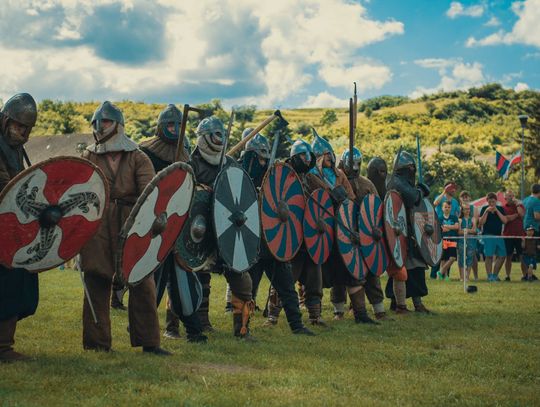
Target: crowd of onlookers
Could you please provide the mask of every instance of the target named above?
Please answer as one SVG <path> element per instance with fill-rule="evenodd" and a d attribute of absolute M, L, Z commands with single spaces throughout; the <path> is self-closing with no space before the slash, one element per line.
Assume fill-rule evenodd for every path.
<path fill-rule="evenodd" d="M 463 190 L 457 195 L 457 185 L 453 182 L 447 182 L 442 193 L 434 201 L 434 206 L 441 225 L 443 237 L 443 252 L 441 262 L 431 269 L 431 278 L 443 280 L 448 280 L 452 265 L 457 261 L 461 281 L 465 278 L 469 279 L 472 270 L 474 280 L 478 280 L 478 262 L 483 259 L 488 281 L 501 281 L 499 274 L 504 264 L 506 275 L 504 281 L 511 281 L 512 262 L 520 262 L 522 281 L 533 281 L 537 279 L 534 273 L 536 269 L 540 231 L 540 184 L 534 184 L 531 189 L 531 194 L 521 201 L 516 198 L 513 190 L 507 190 L 502 197 L 492 192 L 488 193 L 484 200 L 472 202 L 470 192 Z"/>

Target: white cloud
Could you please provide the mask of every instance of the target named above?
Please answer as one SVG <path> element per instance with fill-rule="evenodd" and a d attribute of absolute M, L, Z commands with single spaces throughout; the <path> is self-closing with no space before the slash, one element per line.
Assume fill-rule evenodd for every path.
<path fill-rule="evenodd" d="M 476 86 L 482 85 L 485 81 L 485 77 L 483 73 L 483 67 L 479 62 L 465 63 L 459 60 L 441 60 L 448 62 L 445 64 L 433 64 L 425 67 L 438 69 L 441 77 L 438 85 L 432 88 L 418 87 L 410 94 L 410 98 L 417 98 L 425 94 L 429 94 L 441 91 L 461 90 Z"/>
<path fill-rule="evenodd" d="M 391 79 L 392 73 L 386 65 L 360 57 L 361 48 L 404 32 L 403 23 L 394 20 L 378 21 L 368 15 L 364 5 L 346 0 L 277 0 L 270 2 L 251 0 L 206 0 L 183 2 L 171 0 L 49 0 L 41 2 L 33 0 L 8 0 L 0 11 L 0 56 L 3 62 L 0 66 L 0 97 L 9 97 L 14 91 L 24 89 L 39 97 L 82 100 L 109 98 L 168 102 L 178 100 L 193 103 L 215 97 L 239 102 L 255 100 L 258 105 L 267 107 L 282 103 L 291 97 L 302 98 L 310 94 L 309 86 L 316 80 L 338 88 L 350 89 L 353 80 L 358 82 L 360 90 L 380 88 Z M 102 34 L 96 27 L 113 27 L 120 32 L 120 36 Z M 112 22 L 103 20 L 115 12 Z M 143 47 L 139 41 L 147 39 Z"/>
<path fill-rule="evenodd" d="M 335 108 L 346 108 L 348 105 L 348 99 L 341 99 L 325 91 L 315 95 L 309 96 L 307 100 L 301 107 L 306 108 L 318 108 L 322 107 Z"/>
<path fill-rule="evenodd" d="M 433 58 L 427 58 L 423 59 L 415 60 L 414 63 L 419 66 L 424 68 L 433 69 L 444 69 L 452 66 L 456 64 L 456 59 Z"/>
<path fill-rule="evenodd" d="M 518 20 L 514 25 L 510 32 L 502 30 L 480 39 L 473 37 L 468 38 L 466 42 L 466 47 L 485 46 L 519 44 L 531 45 L 540 48 L 540 24 L 537 23 L 540 21 L 540 0 L 525 0 L 525 1 L 512 3 L 512 11 L 518 16 Z"/>
<path fill-rule="evenodd" d="M 514 88 L 515 91 L 518 92 L 519 92 L 530 89 L 529 88 L 529 87 L 526 83 L 520 82 L 518 82 Z"/>
<path fill-rule="evenodd" d="M 328 85 L 334 87 L 341 87 L 349 90 L 356 80 L 359 91 L 381 88 L 385 84 L 390 81 L 392 74 L 390 70 L 387 66 L 369 63 L 358 63 L 350 67 L 345 67 L 338 65 L 325 65 L 319 70 L 319 74 Z"/>
<path fill-rule="evenodd" d="M 473 5 L 466 8 L 462 3 L 454 1 L 450 4 L 450 8 L 447 10 L 446 14 L 449 18 L 454 19 L 458 17 L 464 16 L 473 17 L 481 17 L 485 10 L 483 5 Z"/>
<path fill-rule="evenodd" d="M 492 27 L 496 27 L 500 25 L 502 25 L 501 24 L 498 18 L 494 16 L 493 16 L 483 25 L 485 26 Z"/>

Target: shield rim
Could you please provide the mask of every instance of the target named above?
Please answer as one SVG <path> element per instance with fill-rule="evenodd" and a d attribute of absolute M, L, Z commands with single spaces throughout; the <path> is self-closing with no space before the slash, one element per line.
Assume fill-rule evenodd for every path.
<path fill-rule="evenodd" d="M 163 178 L 178 167 L 184 169 L 187 173 L 191 175 L 193 186 L 189 203 L 189 210 L 191 208 L 195 187 L 195 178 L 193 170 L 187 163 L 181 162 L 175 162 L 158 172 L 146 186 L 137 199 L 123 225 L 119 234 L 119 242 L 117 252 L 117 266 L 115 272 L 117 271 L 126 284 L 130 286 L 136 286 L 144 280 L 152 275 L 163 262 L 159 263 L 141 279 L 135 282 L 129 282 L 129 276 L 126 278 L 123 271 L 123 256 L 125 243 L 128 237 L 127 233 L 131 228 L 141 207 L 145 202 L 147 198 L 154 189 L 156 184 L 153 183 L 154 180 Z M 164 257 L 164 261 L 171 252 L 175 244 L 173 243 Z M 179 235 L 185 223 L 185 220 L 178 234 Z"/>
<path fill-rule="evenodd" d="M 362 252 L 364 261 L 366 266 L 368 270 L 372 275 L 379 276 L 383 274 L 388 267 L 388 250 L 386 246 L 384 236 L 378 243 L 370 236 L 368 236 L 374 245 L 381 245 L 382 256 L 381 263 L 380 261 L 381 270 L 377 269 L 376 273 L 371 269 L 367 263 L 366 257 L 364 256 L 364 252 Z M 380 201 L 381 215 L 382 228 L 381 229 L 382 233 L 384 230 L 384 221 L 383 214 L 384 210 L 383 206 L 383 202 L 377 194 L 370 193 L 365 195 L 360 206 L 358 221 L 359 233 L 361 229 L 360 224 L 362 218 L 361 214 L 364 207 L 364 202 L 372 195 L 375 199 Z M 364 247 L 362 243 L 360 247 Z M 360 236 L 361 241 L 363 236 Z"/>
<path fill-rule="evenodd" d="M 303 223 L 305 211 L 305 208 L 307 204 L 305 197 L 305 192 L 301 181 L 298 175 L 292 166 L 287 163 L 283 162 L 275 162 L 272 167 L 267 170 L 263 179 L 258 199 L 259 201 L 259 215 L 261 222 L 261 232 L 262 236 L 261 238 L 265 243 L 269 251 L 276 260 L 283 262 L 287 262 L 292 260 L 297 254 L 301 248 L 304 242 L 304 236 Z M 261 216 L 263 209 L 262 209 L 264 193 L 263 195 L 263 187 L 270 175 L 270 171 L 277 166 L 287 167 L 295 177 L 300 186 L 302 192 L 302 196 L 304 200 L 304 209 L 300 223 L 301 233 L 297 233 L 300 237 L 299 243 L 297 248 L 293 252 L 289 258 L 284 257 L 280 257 L 270 249 L 266 236 L 265 230 L 262 223 L 262 216 Z"/>
<path fill-rule="evenodd" d="M 337 250 L 344 265 L 347 269 L 350 275 L 357 280 L 361 280 L 365 278 L 366 272 L 365 274 L 366 265 L 364 261 L 360 243 L 357 245 L 356 250 L 358 251 L 359 263 L 361 269 L 360 272 L 361 275 L 357 276 L 355 274 L 348 266 L 345 262 L 343 255 L 339 249 L 339 244 L 340 240 L 338 237 L 338 230 L 343 229 L 339 222 L 344 223 L 340 216 L 340 222 L 335 221 L 335 241 L 337 246 Z M 356 215 L 358 219 L 360 207 L 360 205 L 354 200 L 347 199 L 341 203 L 337 211 L 336 218 L 341 212 L 342 207 L 345 203 L 349 203 L 357 207 L 357 213 Z M 353 222 L 353 228 L 357 228 L 354 231 L 358 233 L 358 222 Z M 353 243 L 350 238 L 348 240 L 352 246 Z M 347 230 L 344 234 L 344 236 L 348 236 Z"/>
<path fill-rule="evenodd" d="M 109 183 L 103 171 L 95 164 L 89 160 L 82 157 L 61 155 L 49 158 L 24 169 L 9 181 L 0 193 L 0 203 L 2 201 L 9 190 L 21 179 L 25 177 L 30 170 L 38 169 L 54 161 L 77 161 L 88 165 L 92 167 L 103 181 L 105 189 L 105 200 L 102 215 L 98 221 L 97 219 L 98 225 L 96 231 L 87 241 L 87 242 L 95 236 L 99 230 L 104 217 L 109 205 L 110 197 L 110 190 Z M 30 270 L 23 269 L 30 273 L 35 274 L 47 271 L 52 270 L 76 257 L 82 248 L 82 245 L 78 252 L 73 257 L 66 259 L 61 263 L 53 267 L 42 268 Z M 23 268 L 21 267 L 12 267 L 2 264 L 4 266 L 9 270 Z"/>
<path fill-rule="evenodd" d="M 440 237 L 440 241 L 434 244 L 441 247 L 440 254 L 439 258 L 434 260 L 430 257 L 428 260 L 424 254 L 422 248 L 422 239 L 418 243 L 418 238 L 416 234 L 415 222 L 414 221 L 415 208 L 418 208 L 417 204 L 411 209 L 410 214 L 410 219 L 413 231 L 412 236 L 418 248 L 418 250 L 422 258 L 428 265 L 432 267 L 441 261 L 442 255 L 442 236 L 440 224 L 434 207 L 431 203 L 428 198 L 424 197 L 421 201 L 426 206 L 426 210 L 431 209 L 434 215 L 434 225 L 435 233 Z M 428 239 L 432 239 L 429 236 Z"/>
<path fill-rule="evenodd" d="M 258 206 L 258 194 L 256 189 L 248 173 L 241 167 L 234 164 L 230 164 L 223 167 L 216 177 L 214 181 L 214 185 L 212 198 L 212 224 L 214 228 L 214 233 L 216 240 L 216 248 L 217 258 L 223 261 L 227 268 L 233 271 L 233 272 L 241 274 L 248 271 L 249 269 L 259 261 L 260 246 L 261 240 L 261 233 L 260 216 L 259 219 L 259 236 L 257 244 L 257 252 L 254 257 L 252 262 L 248 261 L 248 267 L 242 271 L 234 269 L 230 264 L 228 264 L 225 260 L 221 254 L 221 249 L 219 243 L 219 239 L 217 235 L 216 220 L 215 213 L 216 191 L 216 187 L 223 174 L 231 168 L 237 169 L 243 172 L 244 176 L 249 180 L 254 192 L 256 200 Z M 257 216 L 259 213 L 257 210 Z"/>
<path fill-rule="evenodd" d="M 332 234 L 334 233 L 335 225 L 335 211 L 333 206 L 331 197 L 329 193 L 326 189 L 322 188 L 318 188 L 313 190 L 310 196 L 313 201 L 320 203 L 319 201 L 315 199 L 314 195 L 320 191 L 324 194 L 328 195 L 327 201 L 330 202 L 330 207 L 326 209 L 333 214 L 330 218 L 334 224 L 331 228 Z M 310 259 L 317 265 L 322 265 L 326 263 L 332 252 L 335 241 L 335 236 L 331 235 L 329 238 L 329 249 L 328 253 L 323 261 L 319 263 L 312 257 L 309 249 L 306 244 L 306 250 Z M 306 206 L 304 214 L 303 231 L 304 229 L 304 243 L 306 240 L 305 233 L 306 229 L 305 225 L 306 219 L 305 214 L 309 207 L 310 198 L 306 199 Z M 324 233 L 325 235 L 328 233 Z M 317 205 L 318 210 L 319 209 Z"/>
<path fill-rule="evenodd" d="M 194 267 L 189 266 L 182 256 L 181 257 L 176 248 L 176 242 L 180 237 L 185 227 L 183 226 L 176 240 L 172 250 L 174 253 L 175 260 L 185 271 L 192 272 L 196 272 L 201 271 L 204 267 L 208 260 L 217 249 L 217 245 L 215 240 L 213 246 L 205 260 L 200 266 Z M 209 203 L 211 204 L 213 201 L 213 195 L 212 191 L 208 189 L 205 185 L 201 184 L 195 184 L 193 196 L 190 204 L 189 215 L 187 219 L 191 219 L 192 214 L 193 204 L 197 190 L 208 192 L 210 196 Z M 212 211 L 210 209 L 210 215 L 212 215 Z M 215 231 L 212 235 L 215 237 Z M 188 222 L 187 221 L 183 224 L 185 225 Z"/>
<path fill-rule="evenodd" d="M 402 256 L 402 261 L 399 265 L 393 255 L 394 252 L 391 247 L 388 237 L 391 234 L 395 236 L 394 230 L 392 226 L 387 222 L 386 209 L 386 205 L 387 199 L 390 199 L 391 194 L 394 193 L 399 197 L 402 207 L 405 213 L 405 221 L 407 221 L 407 210 L 400 195 L 398 191 L 394 190 L 389 190 L 386 195 L 383 201 L 384 208 L 383 213 L 383 223 L 385 234 L 385 238 L 387 246 L 390 259 L 394 262 L 395 265 L 401 268 L 405 265 L 406 260 L 408 256 L 407 237 L 403 235 L 403 243 L 400 238 L 396 236 L 396 240 L 400 241 L 400 245 Z M 406 226 L 406 231 L 408 234 L 408 225 L 404 225 Z"/>

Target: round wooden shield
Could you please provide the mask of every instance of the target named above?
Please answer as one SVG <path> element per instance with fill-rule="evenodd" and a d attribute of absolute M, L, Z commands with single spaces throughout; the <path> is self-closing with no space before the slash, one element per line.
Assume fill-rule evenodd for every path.
<path fill-rule="evenodd" d="M 411 218 L 413 226 L 413 232 L 415 240 L 418 246 L 423 259 L 431 266 L 438 264 L 442 256 L 442 233 L 436 213 L 431 203 L 427 198 L 423 198 L 418 205 L 414 206 L 411 212 Z"/>
<path fill-rule="evenodd" d="M 337 213 L 336 231 L 337 247 L 340 255 L 344 263 L 352 277 L 358 280 L 363 280 L 365 272 L 365 266 L 362 257 L 358 232 L 358 217 L 359 207 L 357 203 L 346 199 L 340 206 Z"/>
<path fill-rule="evenodd" d="M 362 254 L 368 270 L 374 275 L 379 276 L 386 270 L 388 263 L 388 259 L 387 250 L 384 243 L 383 232 L 383 216 L 382 218 L 383 207 L 381 199 L 377 196 L 373 194 L 367 194 L 364 198 L 360 206 L 359 225 L 359 234 Z"/>
<path fill-rule="evenodd" d="M 109 200 L 108 182 L 99 168 L 86 159 L 65 156 L 49 159 L 28 168 L 16 176 L 0 193 L 0 263 L 9 268 L 23 268 L 32 272 L 44 271 L 59 266 L 75 256 L 89 239 L 97 232 Z"/>
<path fill-rule="evenodd" d="M 320 265 L 326 262 L 331 252 L 334 239 L 334 210 L 331 198 L 329 193 L 323 189 L 320 188 L 313 191 L 306 203 L 303 225 L 305 245 L 309 255 L 315 264 Z"/>
<path fill-rule="evenodd" d="M 260 221 L 258 209 L 258 199 L 256 190 L 248 174 L 241 168 L 234 165 L 227 166 L 218 174 L 214 186 L 214 193 L 213 218 L 219 255 L 226 265 L 235 272 L 241 273 L 249 269 L 258 259 L 260 236 Z"/>
<path fill-rule="evenodd" d="M 301 182 L 296 173 L 290 166 L 284 163 L 275 163 L 273 167 L 268 170 L 262 183 L 260 197 L 260 211 L 262 232 L 270 252 L 277 259 L 283 262 L 290 261 L 297 253 L 303 243 L 303 221 L 305 206 L 304 194 Z"/>
<path fill-rule="evenodd" d="M 197 186 L 190 209 L 189 216 L 175 244 L 175 256 L 176 260 L 185 270 L 192 271 L 197 271 L 203 267 L 211 253 L 216 249 L 214 233 L 212 229 L 212 193 L 201 186 Z"/>
<path fill-rule="evenodd" d="M 194 176 L 190 166 L 181 162 L 177 162 L 170 165 L 158 173 L 146 187 L 138 199 L 124 225 L 120 237 L 120 265 L 125 281 L 131 285 L 136 284 L 155 271 L 164 260 L 172 248 L 187 218 L 194 191 Z"/>
<path fill-rule="evenodd" d="M 385 235 L 391 257 L 397 267 L 402 268 L 407 257 L 407 239 L 408 235 L 406 209 L 398 192 L 393 190 L 387 192 L 384 202 L 384 227 Z"/>

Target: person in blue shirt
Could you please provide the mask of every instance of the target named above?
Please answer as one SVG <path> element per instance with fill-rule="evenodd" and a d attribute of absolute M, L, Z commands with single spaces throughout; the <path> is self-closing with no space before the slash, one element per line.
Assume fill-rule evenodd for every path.
<path fill-rule="evenodd" d="M 438 218 L 441 225 L 443 238 L 443 252 L 441 262 L 441 271 L 437 273 L 439 278 L 439 279 L 449 281 L 449 272 L 450 268 L 457 258 L 457 239 L 450 239 L 457 237 L 459 227 L 458 218 L 451 214 L 451 205 L 449 201 L 445 201 L 442 205 L 443 209 L 443 214 Z"/>
<path fill-rule="evenodd" d="M 484 244 L 485 264 L 488 281 L 499 281 L 498 274 L 506 258 L 506 250 L 504 241 L 501 237 L 503 228 L 503 225 L 507 223 L 507 219 L 503 208 L 497 205 L 497 197 L 495 193 L 491 192 L 486 195 L 488 205 L 481 209 L 479 223 L 483 229 L 482 234 L 484 237 Z"/>
<path fill-rule="evenodd" d="M 458 218 L 460 211 L 460 204 L 454 197 L 457 189 L 457 185 L 453 181 L 449 181 L 445 183 L 443 192 L 435 198 L 434 203 L 435 211 L 439 219 L 443 216 L 443 210 L 442 206 L 444 202 L 451 202 L 451 210 L 450 214 Z M 440 270 L 441 263 L 438 263 L 431 268 L 430 277 L 435 280 L 441 274 L 439 270 Z"/>
<path fill-rule="evenodd" d="M 525 215 L 523 221 L 524 225 L 532 225 L 535 231 L 535 236 L 537 236 L 540 231 L 540 184 L 533 184 L 531 191 L 531 195 L 527 197 L 523 200 L 523 205 L 525 208 Z"/>

